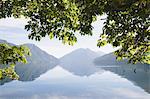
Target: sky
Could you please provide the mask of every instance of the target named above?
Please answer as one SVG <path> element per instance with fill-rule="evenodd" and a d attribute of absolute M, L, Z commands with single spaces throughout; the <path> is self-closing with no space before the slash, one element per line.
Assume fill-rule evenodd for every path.
<path fill-rule="evenodd" d="M 24 27 L 27 23 L 28 20 L 24 18 L 16 19 L 12 18 L 0 19 L 0 39 L 7 40 L 7 41 L 18 45 L 28 43 L 32 43 L 36 45 L 43 50 L 50 54 L 55 56 L 55 57 L 59 58 L 68 53 L 79 48 L 88 48 L 94 51 L 99 52 L 109 53 L 115 50 L 115 48 L 114 48 L 110 45 L 104 46 L 106 47 L 100 47 L 102 48 L 97 47 L 97 40 L 98 40 L 101 33 L 102 33 L 102 29 L 104 21 L 105 20 L 100 20 L 106 17 L 105 14 L 104 16 L 98 17 L 97 21 L 92 24 L 93 28 L 93 36 L 83 36 L 77 35 L 77 39 L 78 41 L 74 46 L 66 45 L 62 44 L 62 42 L 56 39 L 50 40 L 48 36 L 44 38 L 39 42 L 34 40 L 29 40 L 28 37 L 29 32 L 27 32 L 24 28 Z"/>

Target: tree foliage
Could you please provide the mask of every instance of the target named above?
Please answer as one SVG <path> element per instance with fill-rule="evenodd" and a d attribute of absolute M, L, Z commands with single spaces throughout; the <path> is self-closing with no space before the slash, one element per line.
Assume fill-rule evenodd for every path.
<path fill-rule="evenodd" d="M 100 36 L 100 38 L 97 45 L 100 47 L 107 44 L 111 44 L 115 47 L 121 48 L 114 53 L 118 56 L 117 60 L 127 58 L 132 63 L 138 63 L 136 62 L 146 63 L 150 64 L 150 0 L 0 0 L 0 19 L 4 18 L 11 17 L 19 18 L 23 16 L 29 19 L 28 23 L 25 27 L 26 30 L 31 32 L 29 35 L 29 39 L 34 39 L 39 41 L 47 35 L 51 38 L 50 39 L 56 38 L 60 40 L 64 43 L 69 43 L 67 44 L 72 45 L 77 42 L 76 33 L 80 33 L 82 35 L 92 35 L 92 22 L 96 21 L 98 15 L 99 16 L 105 14 L 107 15 L 106 22 L 104 23 L 103 32 Z"/>
<path fill-rule="evenodd" d="M 0 64 L 4 64 L 0 66 L 0 79 L 6 78 L 7 77 L 13 79 L 18 79 L 18 76 L 15 72 L 15 71 L 14 67 L 17 62 L 26 63 L 27 63 L 27 61 L 25 55 L 30 55 L 30 52 L 28 48 L 24 46 L 17 46 L 19 47 L 15 46 L 12 46 L 8 44 L 4 44 L 0 43 Z"/>
<path fill-rule="evenodd" d="M 105 10 L 106 14 L 108 15 L 107 19 L 103 28 L 103 33 L 100 37 L 100 39 L 98 42 L 98 46 L 104 45 L 108 43 L 112 44 L 115 47 L 120 46 L 120 49 L 115 52 L 115 53 L 118 57 L 118 59 L 126 58 L 129 59 L 129 62 L 134 63 L 140 62 L 142 63 L 146 63 L 150 64 L 150 0 L 115 0 L 112 2 L 107 4 Z"/>

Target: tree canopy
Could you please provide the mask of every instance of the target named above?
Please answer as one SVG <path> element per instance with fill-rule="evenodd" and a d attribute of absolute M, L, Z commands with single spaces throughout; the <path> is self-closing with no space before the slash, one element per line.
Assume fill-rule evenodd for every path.
<path fill-rule="evenodd" d="M 29 39 L 34 39 L 39 41 L 47 35 L 52 39 L 55 38 L 60 40 L 64 43 L 69 43 L 67 44 L 72 45 L 77 42 L 76 32 L 82 35 L 92 35 L 92 22 L 96 21 L 97 17 L 106 13 L 107 17 L 104 24 L 103 31 L 100 35 L 100 38 L 97 45 L 100 47 L 107 44 L 111 44 L 115 47 L 121 48 L 115 52 L 118 60 L 127 58 L 131 63 L 136 63 L 138 62 L 150 64 L 150 0 L 0 0 L 0 19 L 9 17 L 13 17 L 17 18 L 24 17 L 29 19 L 28 23 L 25 27 L 26 31 L 30 31 Z"/>
<path fill-rule="evenodd" d="M 0 79 L 6 78 L 17 79 L 18 79 L 18 76 L 15 71 L 14 67 L 16 63 L 16 62 L 27 63 L 27 61 L 25 55 L 30 55 L 29 49 L 27 47 L 23 46 L 15 46 L 8 44 L 4 44 L 0 43 L 0 64 L 4 64 L 1 66 L 0 67 Z"/>

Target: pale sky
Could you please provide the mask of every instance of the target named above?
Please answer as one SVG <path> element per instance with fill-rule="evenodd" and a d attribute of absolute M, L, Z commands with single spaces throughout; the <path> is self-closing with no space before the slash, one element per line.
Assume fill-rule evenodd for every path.
<path fill-rule="evenodd" d="M 47 37 L 43 38 L 40 42 L 28 39 L 28 33 L 25 29 L 24 31 L 24 27 L 27 23 L 27 19 L 22 18 L 20 19 L 9 18 L 5 19 L 0 19 L 0 39 L 7 40 L 9 42 L 16 44 L 32 43 L 36 45 L 42 49 L 43 50 L 52 55 L 53 55 L 58 58 L 61 57 L 66 54 L 76 49 L 81 48 L 88 48 L 94 51 L 101 51 L 105 53 L 109 53 L 115 50 L 114 49 L 111 45 L 110 47 L 110 45 L 100 48 L 97 47 L 97 41 L 99 37 L 100 33 L 102 33 L 102 29 L 104 20 L 99 20 L 106 17 L 107 16 L 105 16 L 101 16 L 103 17 L 98 17 L 98 20 L 95 22 L 93 24 L 94 29 L 93 30 L 93 36 L 77 36 L 78 40 L 78 42 L 73 46 L 65 45 L 61 43 L 62 42 L 56 39 L 51 40 Z"/>

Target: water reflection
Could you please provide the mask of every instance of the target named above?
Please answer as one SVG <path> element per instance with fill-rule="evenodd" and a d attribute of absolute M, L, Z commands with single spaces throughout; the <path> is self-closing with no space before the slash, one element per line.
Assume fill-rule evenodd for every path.
<path fill-rule="evenodd" d="M 53 64 L 49 65 L 47 64 L 45 65 L 41 65 L 45 63 L 39 62 L 41 63 L 36 62 L 36 64 L 31 63 L 27 64 L 22 64 L 24 65 L 20 64 L 17 64 L 15 69 L 17 74 L 18 74 L 20 78 L 19 77 L 19 81 L 25 81 L 23 82 L 28 81 L 32 81 L 39 77 L 41 77 L 39 76 L 45 73 L 51 69 L 57 66 Z M 8 82 L 11 82 L 12 80 L 8 78 L 4 78 L 6 79 L 0 80 L 0 85 L 3 85 Z"/>
<path fill-rule="evenodd" d="M 104 67 L 103 68 L 103 69 L 113 72 L 119 75 L 120 76 L 125 78 L 132 82 L 137 86 L 141 87 L 142 88 L 147 92 L 150 93 L 150 66 L 148 65 L 131 65 L 133 66 L 129 65 L 125 65 L 125 66 L 107 67 L 108 66 Z"/>
<path fill-rule="evenodd" d="M 18 81 L 13 81 L 0 86 L 0 99 L 42 99 L 40 98 L 47 99 L 104 99 L 102 98 L 111 99 L 150 99 L 150 94 L 147 93 L 150 91 L 150 81 L 149 74 L 150 76 L 150 71 L 149 67 L 132 67 L 128 66 L 109 67 L 97 68 L 97 70 L 89 75 L 90 76 L 83 75 L 85 76 L 74 75 L 80 73 L 69 72 L 71 71 L 63 68 L 64 67 L 59 66 L 55 66 L 55 67 L 51 69 L 47 72 L 41 75 L 41 73 L 40 75 L 34 77 L 39 77 L 30 82 Z M 83 71 L 78 71 L 81 72 Z"/>

